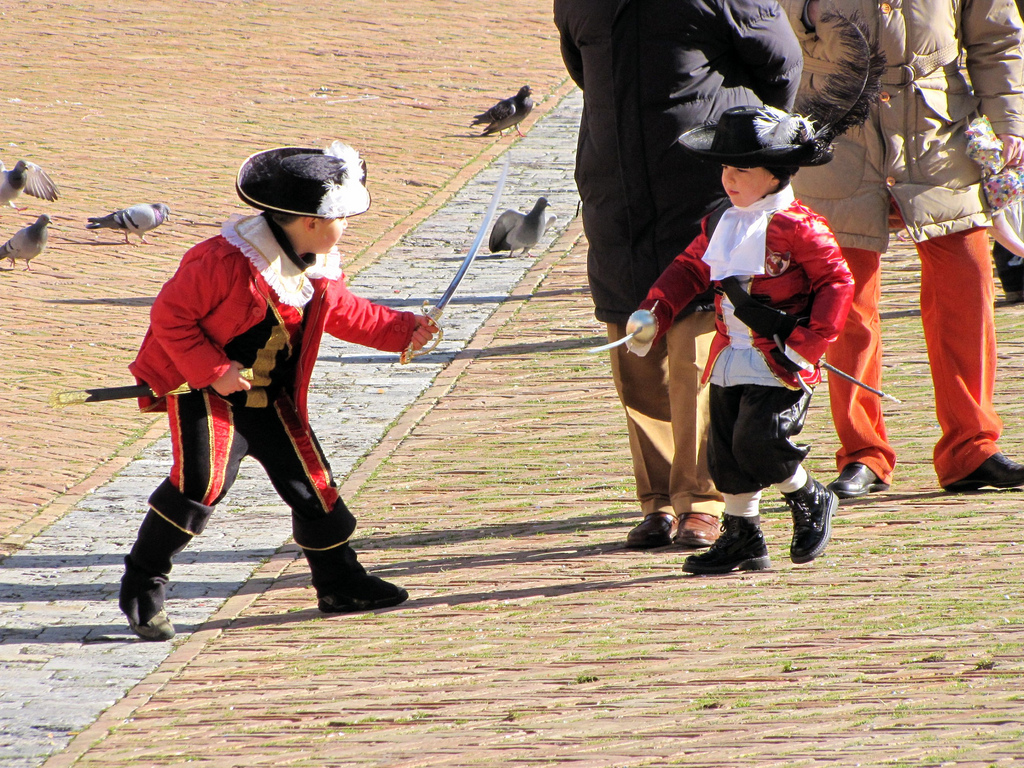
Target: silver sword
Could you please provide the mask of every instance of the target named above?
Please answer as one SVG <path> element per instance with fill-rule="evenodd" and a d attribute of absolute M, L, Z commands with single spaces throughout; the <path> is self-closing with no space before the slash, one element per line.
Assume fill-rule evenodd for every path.
<path fill-rule="evenodd" d="M 429 353 L 439 344 L 443 337 L 443 331 L 438 322 L 443 312 L 477 255 L 489 225 L 496 211 L 509 169 L 510 159 L 506 157 L 495 189 L 483 221 L 460 268 L 444 293 L 433 307 L 429 307 L 429 302 L 424 302 L 423 312 L 438 329 L 431 346 L 414 351 L 411 344 L 401 353 L 400 362 L 407 365 L 413 358 Z"/>

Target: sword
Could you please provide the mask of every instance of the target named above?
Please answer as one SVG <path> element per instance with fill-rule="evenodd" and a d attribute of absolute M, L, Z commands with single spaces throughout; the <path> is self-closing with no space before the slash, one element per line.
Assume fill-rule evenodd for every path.
<path fill-rule="evenodd" d="M 443 331 L 438 322 L 451 298 L 476 257 L 488 227 L 495 213 L 508 174 L 510 159 L 506 157 L 495 189 L 483 221 L 460 268 L 444 293 L 433 307 L 429 307 L 429 302 L 424 302 L 423 312 L 437 328 L 437 332 L 430 347 L 413 350 L 411 344 L 401 353 L 400 362 L 407 365 L 413 358 L 427 354 L 437 347 L 443 337 Z"/>
<path fill-rule="evenodd" d="M 819 360 L 819 365 L 824 369 L 839 376 L 844 379 L 878 396 L 901 405 L 903 401 L 895 397 L 880 390 L 874 388 L 857 379 L 851 375 L 829 364 L 823 360 Z"/>
<path fill-rule="evenodd" d="M 147 384 L 128 386 L 90 389 L 55 393 L 50 399 L 50 407 L 62 407 L 70 405 L 126 399 L 136 399 L 142 397 L 159 397 Z M 165 396 L 183 394 L 191 391 L 191 387 L 186 383 L 164 394 Z M 239 370 L 239 375 L 249 381 L 253 381 L 253 373 L 251 368 Z"/>

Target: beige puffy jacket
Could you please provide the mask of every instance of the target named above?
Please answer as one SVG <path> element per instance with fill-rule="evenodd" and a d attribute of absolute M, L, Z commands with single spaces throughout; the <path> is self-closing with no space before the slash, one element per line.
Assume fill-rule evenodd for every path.
<path fill-rule="evenodd" d="M 991 223 L 980 185 L 980 167 L 966 155 L 965 126 L 978 113 L 988 116 L 996 133 L 1024 136 L 1024 63 L 1021 50 L 1022 22 L 1014 0 L 881 0 L 819 0 L 822 16 L 831 10 L 862 19 L 887 60 L 881 101 L 873 107 L 866 123 L 836 140 L 834 160 L 825 166 L 801 169 L 792 182 L 800 200 L 827 218 L 841 245 L 884 252 L 889 239 L 888 216 L 891 196 L 898 206 L 913 240 L 919 241 Z M 820 85 L 823 77 L 835 68 L 835 43 L 829 25 L 823 23 L 810 33 L 802 22 L 806 0 L 781 0 L 804 50 L 804 68 L 801 94 Z"/>

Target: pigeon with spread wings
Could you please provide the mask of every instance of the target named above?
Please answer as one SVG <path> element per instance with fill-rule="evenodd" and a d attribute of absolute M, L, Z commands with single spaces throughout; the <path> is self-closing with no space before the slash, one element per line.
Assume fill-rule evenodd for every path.
<path fill-rule="evenodd" d="M 11 170 L 7 170 L 4 164 L 0 160 L 0 206 L 5 205 L 21 210 L 13 201 L 23 193 L 52 202 L 58 199 L 59 191 L 56 185 L 40 166 L 20 159 Z"/>

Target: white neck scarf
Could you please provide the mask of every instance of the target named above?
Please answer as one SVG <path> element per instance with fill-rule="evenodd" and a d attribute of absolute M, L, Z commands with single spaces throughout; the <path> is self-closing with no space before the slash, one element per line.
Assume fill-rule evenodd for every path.
<path fill-rule="evenodd" d="M 314 291 L 310 278 L 325 277 L 329 279 L 341 278 L 340 254 L 336 247 L 326 254 L 317 254 L 317 262 L 303 271 L 286 256 L 262 216 L 245 216 L 235 215 L 222 225 L 221 234 L 250 260 L 282 302 L 288 305 L 301 308 L 312 299 Z"/>
<path fill-rule="evenodd" d="M 711 267 L 711 280 L 720 280 L 730 276 L 747 276 L 765 274 L 766 230 L 772 214 L 791 205 L 795 199 L 792 187 L 787 185 L 785 189 L 765 197 L 746 207 L 731 207 L 723 214 L 714 231 L 702 260 Z"/>

